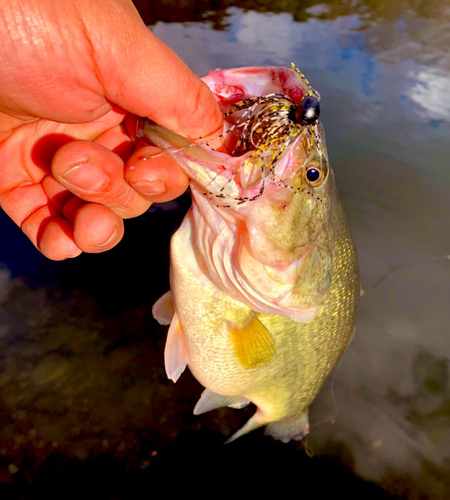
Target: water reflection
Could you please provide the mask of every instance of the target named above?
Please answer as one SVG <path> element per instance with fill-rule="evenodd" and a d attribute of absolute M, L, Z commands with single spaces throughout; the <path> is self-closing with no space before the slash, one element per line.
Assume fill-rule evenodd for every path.
<path fill-rule="evenodd" d="M 238 7 L 244 11 L 252 11 L 263 14 L 270 13 L 289 13 L 294 22 L 304 22 L 313 17 L 330 20 L 345 16 L 356 15 L 366 23 L 376 23 L 397 21 L 406 13 L 412 12 L 422 19 L 442 19 L 443 15 L 448 14 L 448 5 L 442 0 L 421 1 L 413 0 L 402 0 L 395 2 L 387 0 L 325 0 L 321 2 L 314 0 L 307 0 L 300 2 L 293 0 L 244 0 L 238 1 L 228 0 L 216 0 L 212 1 L 202 0 L 191 1 L 161 0 L 157 2 L 151 2 L 147 0 L 135 0 L 134 2 L 146 23 L 152 25 L 158 22 L 202 22 L 215 18 L 219 22 L 213 25 L 215 29 L 220 29 L 231 25 L 231 22 L 224 21 L 228 17 L 230 8 Z"/>
<path fill-rule="evenodd" d="M 277 2 L 179 2 L 136 2 L 154 33 L 176 50 L 199 75 L 216 68 L 249 65 L 288 65 L 294 60 L 322 96 L 322 113 L 331 160 L 359 251 L 365 295 L 361 301 L 357 336 L 334 379 L 330 379 L 315 407 L 315 419 L 328 421 L 315 427 L 309 445 L 319 455 L 344 458 L 357 473 L 406 498 L 449 498 L 450 390 L 449 358 L 450 236 L 448 229 L 450 133 L 450 9 L 446 1 L 293 1 Z M 58 433 L 58 448 L 69 457 L 99 453 L 98 443 L 114 457 L 134 457 L 138 468 L 147 461 L 162 471 L 165 464 L 151 456 L 152 451 L 169 449 L 180 434 L 182 453 L 194 444 L 202 450 L 210 437 L 216 443 L 249 416 L 225 410 L 195 420 L 189 413 L 201 389 L 188 377 L 173 387 L 162 375 L 163 330 L 157 330 L 149 315 L 150 303 L 167 288 L 167 267 L 151 265 L 152 261 L 167 264 L 167 242 L 187 205 L 178 212 L 176 205 L 128 222 L 125 242 L 109 255 L 85 257 L 69 263 L 48 263 L 0 216 L 1 233 L 9 236 L 0 243 L 0 258 L 7 268 L 0 271 L 1 359 L 0 385 L 4 420 L 7 424 L 0 432 L 0 441 L 9 457 L 24 449 L 52 450 L 51 433 Z M 267 460 L 273 455 L 285 468 L 297 462 L 300 452 L 291 446 L 275 447 L 256 434 L 237 444 L 240 455 L 247 457 L 255 450 Z M 67 405 L 71 385 L 75 385 L 76 402 L 85 401 L 76 411 Z M 213 452 L 218 460 L 238 460 L 233 452 Z M 331 393 L 339 406 L 339 417 L 330 423 L 335 414 Z M 57 400 L 67 413 L 53 411 Z M 161 241 L 156 250 L 152 235 L 158 235 Z M 145 367 L 141 372 L 133 369 L 139 363 Z M 20 281 L 10 282 L 10 271 Z M 154 433 L 142 439 L 147 428 Z M 41 396 L 41 407 L 32 409 Z"/>

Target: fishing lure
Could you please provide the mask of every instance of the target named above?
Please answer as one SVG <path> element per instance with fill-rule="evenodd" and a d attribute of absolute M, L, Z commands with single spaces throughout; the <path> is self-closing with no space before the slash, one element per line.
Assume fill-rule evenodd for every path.
<path fill-rule="evenodd" d="M 244 163 L 245 167 L 250 164 L 260 166 L 262 173 L 262 180 L 260 190 L 257 194 L 251 197 L 243 197 L 238 200 L 243 202 L 252 201 L 262 195 L 264 191 L 265 179 L 269 177 L 275 181 L 280 182 L 286 187 L 293 188 L 275 178 L 274 167 L 286 148 L 305 128 L 309 128 L 310 136 L 309 148 L 311 148 L 315 142 L 321 161 L 323 161 L 323 154 L 320 147 L 321 143 L 317 125 L 320 113 L 320 94 L 314 90 L 302 72 L 292 63 L 291 68 L 297 72 L 306 85 L 308 90 L 298 104 L 285 94 L 277 93 L 246 99 L 230 106 L 225 118 L 244 110 L 243 114 L 225 134 L 232 132 L 237 128 L 242 128 L 235 147 L 231 155 L 239 156 L 253 149 L 254 153 Z M 320 177 L 319 169 L 310 168 L 306 174 L 309 181 L 314 182 Z"/>
<path fill-rule="evenodd" d="M 318 128 L 320 111 L 320 95 L 310 84 L 302 72 L 292 62 L 291 67 L 300 77 L 308 89 L 300 101 L 296 103 L 287 95 L 280 93 L 276 93 L 245 99 L 231 105 L 224 115 L 225 119 L 233 124 L 226 131 L 211 139 L 198 138 L 198 140 L 175 151 L 180 151 L 203 144 L 211 148 L 209 142 L 226 136 L 238 132 L 237 140 L 231 155 L 237 157 L 249 152 L 254 151 L 244 162 L 241 166 L 216 194 L 208 193 L 203 194 L 220 198 L 228 198 L 224 193 L 228 183 L 244 168 L 248 170 L 259 168 L 261 172 L 261 183 L 259 192 L 251 196 L 232 198 L 240 203 L 256 200 L 264 193 L 265 183 L 268 178 L 290 189 L 296 189 L 275 177 L 275 167 L 282 154 L 298 135 L 306 129 L 309 134 L 309 150 L 315 145 L 321 164 L 325 162 L 325 157 L 321 149 L 321 142 Z M 306 171 L 307 180 L 312 184 L 320 178 L 320 171 L 313 166 Z M 170 149 L 161 153 L 160 156 L 172 153 Z"/>

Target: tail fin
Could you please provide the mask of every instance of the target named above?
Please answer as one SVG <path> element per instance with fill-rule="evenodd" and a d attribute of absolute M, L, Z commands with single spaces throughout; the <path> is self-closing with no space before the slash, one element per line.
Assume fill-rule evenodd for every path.
<path fill-rule="evenodd" d="M 273 437 L 274 439 L 279 440 L 285 443 L 289 442 L 291 439 L 299 441 L 303 439 L 309 432 L 309 428 L 308 411 L 306 411 L 268 424 L 264 433 Z"/>

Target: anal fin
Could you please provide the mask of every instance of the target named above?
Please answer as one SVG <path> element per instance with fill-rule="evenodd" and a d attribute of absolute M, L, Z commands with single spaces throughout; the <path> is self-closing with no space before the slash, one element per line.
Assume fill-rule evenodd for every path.
<path fill-rule="evenodd" d="M 261 413 L 258 409 L 257 412 L 235 433 L 224 443 L 228 444 L 234 441 L 240 437 L 266 424 L 267 423 L 262 417 Z"/>
<path fill-rule="evenodd" d="M 213 392 L 208 389 L 205 389 L 195 407 L 193 411 L 194 415 L 199 415 L 215 409 L 227 406 L 237 409 L 243 408 L 245 406 L 251 401 L 241 396 L 224 396 Z"/>
<path fill-rule="evenodd" d="M 283 418 L 279 420 L 271 422 L 264 418 L 262 412 L 258 409 L 256 413 L 251 417 L 249 421 L 226 441 L 226 444 L 231 442 L 244 435 L 266 424 L 265 434 L 271 436 L 275 439 L 287 443 L 291 440 L 295 440 L 298 441 L 304 438 L 309 432 L 309 427 L 308 412 L 307 410 L 291 416 Z"/>

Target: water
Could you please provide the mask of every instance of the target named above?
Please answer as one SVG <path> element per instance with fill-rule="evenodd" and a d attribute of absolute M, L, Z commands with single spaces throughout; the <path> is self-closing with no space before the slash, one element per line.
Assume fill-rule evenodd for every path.
<path fill-rule="evenodd" d="M 137 220 L 127 221 L 125 241 L 109 254 L 83 257 L 64 263 L 49 263 L 35 251 L 3 213 L 0 217 L 0 299 L 1 389 L 0 481 L 20 484 L 58 472 L 60 492 L 76 477 L 104 476 L 119 498 L 121 491 L 110 475 L 127 482 L 132 477 L 140 484 L 161 476 L 181 464 L 186 477 L 217 474 L 231 463 L 239 469 L 252 463 L 284 476 L 284 486 L 304 484 L 297 490 L 317 494 L 317 481 L 330 476 L 329 493 L 344 492 L 352 498 L 385 498 L 385 492 L 350 475 L 347 470 L 401 498 L 450 498 L 450 365 L 450 299 L 450 233 L 449 229 L 450 141 L 450 5 L 444 1 L 352 1 L 319 2 L 224 3 L 135 2 L 151 30 L 172 48 L 201 76 L 213 69 L 249 65 L 298 65 L 322 96 L 321 106 L 329 153 L 359 253 L 364 292 L 360 305 L 356 338 L 334 377 L 330 378 L 312 409 L 313 420 L 318 422 L 307 444 L 317 457 L 309 460 L 299 445 L 274 443 L 257 432 L 226 448 L 219 446 L 223 439 L 242 424 L 254 410 L 222 410 L 197 418 L 190 413 L 202 388 L 187 374 L 175 386 L 165 380 L 162 364 L 165 329 L 155 325 L 149 310 L 154 300 L 167 290 L 167 244 L 187 208 L 188 199 L 155 208 Z"/>

